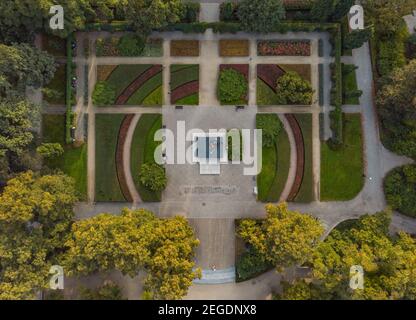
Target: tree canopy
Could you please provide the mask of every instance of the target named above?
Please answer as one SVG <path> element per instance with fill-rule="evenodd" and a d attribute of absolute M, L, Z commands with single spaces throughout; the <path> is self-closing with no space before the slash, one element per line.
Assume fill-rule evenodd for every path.
<path fill-rule="evenodd" d="M 217 91 L 218 91 L 218 97 L 221 103 L 237 103 L 245 98 L 248 90 L 247 80 L 245 79 L 244 75 L 233 69 L 225 69 L 220 72 Z"/>
<path fill-rule="evenodd" d="M 239 2 L 237 15 L 241 23 L 242 28 L 246 31 L 251 32 L 261 32 L 265 33 L 270 32 L 278 25 L 285 16 L 285 10 L 283 4 L 281 0 L 243 0 Z"/>
<path fill-rule="evenodd" d="M 312 86 L 310 82 L 305 80 L 296 72 L 291 71 L 286 73 L 277 80 L 276 87 L 277 96 L 281 104 L 285 104 L 308 105 L 312 103 L 313 91 Z"/>
<path fill-rule="evenodd" d="M 120 215 L 101 214 L 94 217 L 74 223 L 72 237 L 66 244 L 68 251 L 66 258 L 66 268 L 70 274 L 88 274 L 101 271 L 118 270 L 133 277 L 143 270 L 148 274 L 145 283 L 146 290 L 153 299 L 179 299 L 185 295 L 194 278 L 199 275 L 199 270 L 194 271 L 194 249 L 200 243 L 195 239 L 193 231 L 186 220 L 182 217 L 176 217 L 169 219 L 159 219 L 151 212 L 144 210 L 133 210 L 124 209 Z"/>

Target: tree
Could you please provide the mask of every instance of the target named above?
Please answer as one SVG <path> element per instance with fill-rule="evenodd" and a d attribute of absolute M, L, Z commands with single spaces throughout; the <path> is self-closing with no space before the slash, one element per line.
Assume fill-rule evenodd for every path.
<path fill-rule="evenodd" d="M 146 35 L 154 29 L 161 28 L 169 24 L 179 22 L 183 11 L 183 6 L 181 0 L 124 0 L 123 5 L 125 12 L 126 20 L 131 22 L 139 34 Z"/>
<path fill-rule="evenodd" d="M 247 94 L 248 88 L 247 81 L 243 74 L 233 69 L 223 69 L 220 73 L 218 84 L 218 97 L 221 103 L 225 104 L 232 103 L 237 103 L 242 100 L 244 100 Z"/>
<path fill-rule="evenodd" d="M 4 83 L 0 88 L 5 88 L 0 92 L 0 96 L 5 97 L 19 95 L 23 95 L 25 92 L 26 86 L 32 86 L 36 88 L 39 88 L 48 84 L 54 76 L 56 69 L 54 58 L 45 52 L 42 51 L 27 44 L 23 44 L 8 46 L 0 44 L 0 78 L 3 78 Z"/>
<path fill-rule="evenodd" d="M 83 300 L 124 300 L 121 288 L 115 283 L 111 281 L 107 280 L 100 286 L 94 289 L 85 288 L 81 288 L 80 297 Z"/>
<path fill-rule="evenodd" d="M 360 30 L 356 30 L 349 33 L 345 35 L 343 44 L 344 48 L 348 50 L 353 49 L 359 48 L 366 42 L 370 39 L 372 32 L 370 28 L 366 28 L 368 29 Z"/>
<path fill-rule="evenodd" d="M 155 163 L 146 163 L 141 166 L 139 176 L 140 174 L 140 182 L 148 189 L 155 192 L 161 191 L 165 189 L 167 184 L 167 179 L 165 169 L 161 166 Z"/>
<path fill-rule="evenodd" d="M 263 146 L 268 147 L 273 147 L 275 144 L 278 136 L 282 128 L 282 124 L 278 118 L 277 114 L 257 114 L 256 119 L 256 125 L 257 129 L 262 129 L 262 136 Z"/>
<path fill-rule="evenodd" d="M 238 235 L 245 241 L 251 245 L 271 263 L 280 269 L 297 265 L 301 265 L 311 259 L 316 245 L 318 244 L 324 230 L 322 226 L 318 220 L 310 215 L 288 210 L 287 204 L 283 203 L 277 205 L 270 204 L 266 206 L 267 217 L 264 221 L 260 222 L 251 219 L 243 220 L 240 224 L 237 231 Z"/>
<path fill-rule="evenodd" d="M 404 233 L 399 233 L 396 239 L 389 236 L 390 213 L 382 212 L 375 215 L 362 217 L 351 227 L 345 230 L 334 230 L 327 239 L 317 247 L 312 262 L 313 274 L 322 296 L 327 299 L 415 299 L 416 295 L 416 241 Z M 364 290 L 353 290 L 349 289 L 350 269 L 353 264 L 363 266 L 365 279 Z"/>
<path fill-rule="evenodd" d="M 0 197 L 0 299 L 32 299 L 36 291 L 46 287 L 50 276 L 49 271 L 51 264 L 56 263 L 70 230 L 74 214 L 72 208 L 77 199 L 73 179 L 63 175 L 49 175 L 40 177 L 32 172 L 26 172 L 9 181 Z"/>
<path fill-rule="evenodd" d="M 199 271 L 194 269 L 194 249 L 200 242 L 195 239 L 193 231 L 184 217 L 176 217 L 168 219 L 159 219 L 152 213 L 143 209 L 133 211 L 125 208 L 120 215 L 101 214 L 94 217 L 74 223 L 72 237 L 66 244 L 68 249 L 65 261 L 66 268 L 70 275 L 75 274 L 85 275 L 96 272 L 113 270 L 115 269 L 134 277 L 142 270 L 146 271 L 148 275 L 145 282 L 145 287 L 147 294 L 155 299 L 179 299 L 185 295 L 194 278 L 200 275 Z"/>
<path fill-rule="evenodd" d="M 335 14 L 337 6 L 340 1 L 338 0 L 315 0 L 311 9 L 311 17 L 315 20 L 322 22 L 326 22 L 327 21 Z"/>
<path fill-rule="evenodd" d="M 412 60 L 408 65 L 403 68 L 394 70 L 389 76 L 384 78 L 381 82 L 382 88 L 377 92 L 376 101 L 378 107 L 381 124 L 383 131 L 383 143 L 394 152 L 414 158 L 416 158 L 416 141 L 414 138 L 416 134 L 416 60 Z"/>
<path fill-rule="evenodd" d="M 92 97 L 94 105 L 99 106 L 103 106 L 112 104 L 115 102 L 116 96 L 115 88 L 106 81 L 100 81 L 96 83 L 93 93 Z"/>
<path fill-rule="evenodd" d="M 355 1 L 353 0 L 338 0 L 335 6 L 334 12 L 333 12 L 331 17 L 333 21 L 338 21 L 345 17 L 349 12 L 350 8 L 355 4 Z"/>
<path fill-rule="evenodd" d="M 296 72 L 290 71 L 285 74 L 277 80 L 276 88 L 277 96 L 281 104 L 287 104 L 308 105 L 312 103 L 313 91 L 312 87 L 310 82 L 305 80 Z"/>
<path fill-rule="evenodd" d="M 64 151 L 63 147 L 58 143 L 42 143 L 36 150 L 39 154 L 45 158 L 55 158 L 63 155 Z"/>
<path fill-rule="evenodd" d="M 281 0 L 242 0 L 239 4 L 237 14 L 242 26 L 243 30 L 250 32 L 260 32 L 265 33 L 273 31 L 274 28 L 279 25 L 281 21 L 285 16 L 285 10 L 283 4 Z"/>
<path fill-rule="evenodd" d="M 408 165 L 403 167 L 397 168 L 393 170 L 389 173 L 385 179 L 384 184 L 384 190 L 388 204 L 394 209 L 399 211 L 404 214 L 412 217 L 416 217 L 416 165 Z"/>

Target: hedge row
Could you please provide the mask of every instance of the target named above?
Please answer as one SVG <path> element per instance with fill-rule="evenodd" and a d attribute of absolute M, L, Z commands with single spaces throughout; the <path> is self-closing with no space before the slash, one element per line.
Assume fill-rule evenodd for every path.
<path fill-rule="evenodd" d="M 71 132 L 71 127 L 73 126 L 73 122 L 74 116 L 72 111 L 73 93 L 72 82 L 73 72 L 73 68 L 72 64 L 73 64 L 72 58 L 73 54 L 72 49 L 72 44 L 73 36 L 69 35 L 66 40 L 66 51 L 67 55 L 66 60 L 67 58 L 66 69 L 66 119 L 65 140 L 67 144 L 72 143 Z"/>

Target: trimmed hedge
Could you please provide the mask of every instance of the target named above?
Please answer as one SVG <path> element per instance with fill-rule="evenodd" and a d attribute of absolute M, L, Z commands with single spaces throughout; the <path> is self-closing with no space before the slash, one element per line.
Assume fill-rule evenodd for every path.
<path fill-rule="evenodd" d="M 72 51 L 72 42 L 73 38 L 72 34 L 67 37 L 66 44 L 67 59 L 66 68 L 66 121 L 65 140 L 68 145 L 72 143 L 71 133 L 71 129 L 73 125 L 73 121 L 74 117 L 72 110 L 73 93 L 72 84 L 73 68 L 72 63 L 73 65 L 72 56 L 73 52 Z"/>

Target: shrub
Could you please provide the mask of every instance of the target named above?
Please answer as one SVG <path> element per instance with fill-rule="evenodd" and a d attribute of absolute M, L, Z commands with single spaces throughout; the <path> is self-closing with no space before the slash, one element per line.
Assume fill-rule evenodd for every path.
<path fill-rule="evenodd" d="M 388 174 L 384 182 L 384 189 L 386 196 L 387 201 L 390 206 L 394 209 L 399 211 L 404 214 L 412 217 L 416 217 L 416 165 L 408 165 L 403 167 L 395 169 Z"/>
<path fill-rule="evenodd" d="M 256 119 L 256 128 L 262 130 L 262 141 L 264 147 L 271 147 L 275 145 L 277 139 L 280 132 L 282 128 L 281 126 L 281 122 L 276 114 L 257 114 Z"/>
<path fill-rule="evenodd" d="M 141 184 L 151 191 L 157 192 L 165 189 L 167 184 L 167 179 L 165 169 L 161 166 L 155 163 L 146 163 L 141 166 L 140 173 L 140 180 Z"/>
<path fill-rule="evenodd" d="M 122 36 L 119 40 L 117 46 L 117 48 L 121 56 L 132 57 L 136 56 L 140 56 L 144 49 L 145 45 L 145 40 L 141 37 L 137 35 L 129 34 Z"/>
<path fill-rule="evenodd" d="M 225 2 L 220 5 L 220 21 L 229 22 L 236 22 L 238 21 L 238 17 L 237 12 L 238 7 L 237 3 L 233 2 Z"/>
<path fill-rule="evenodd" d="M 95 289 L 81 288 L 80 292 L 80 296 L 81 300 L 124 300 L 122 293 L 121 288 L 116 284 L 111 281 L 105 281 L 103 285 Z"/>
<path fill-rule="evenodd" d="M 64 150 L 60 143 L 42 143 L 36 150 L 38 154 L 39 154 L 45 158 L 49 159 L 58 157 L 64 154 Z"/>
<path fill-rule="evenodd" d="M 114 103 L 116 97 L 115 96 L 115 91 L 114 87 L 109 84 L 108 82 L 104 81 L 98 81 L 94 89 L 94 91 L 92 97 L 94 105 L 100 106 L 109 105 L 113 103 Z"/>
<path fill-rule="evenodd" d="M 253 247 L 249 247 L 249 248 L 246 252 L 242 254 L 238 261 L 237 260 L 236 269 L 237 277 L 238 281 L 242 281 L 250 279 L 255 277 L 262 273 L 267 271 L 273 268 L 264 258 L 264 256 L 257 252 Z"/>
<path fill-rule="evenodd" d="M 312 86 L 310 82 L 305 80 L 296 72 L 290 71 L 280 77 L 277 81 L 276 87 L 277 97 L 282 104 L 308 105 L 312 104 L 313 91 Z"/>
<path fill-rule="evenodd" d="M 238 11 L 238 17 L 241 23 L 241 25 L 244 31 L 253 32 L 271 32 L 275 26 L 280 24 L 282 19 L 285 17 L 285 10 L 281 0 L 243 0 L 239 2 Z"/>
<path fill-rule="evenodd" d="M 231 103 L 245 99 L 248 91 L 248 87 L 246 79 L 243 74 L 240 73 L 233 69 L 225 69 L 220 72 L 218 87 L 218 97 L 221 103 Z"/>
<path fill-rule="evenodd" d="M 194 2 L 184 3 L 183 15 L 181 19 L 181 22 L 186 23 L 193 23 L 199 21 L 200 5 L 199 3 Z"/>

